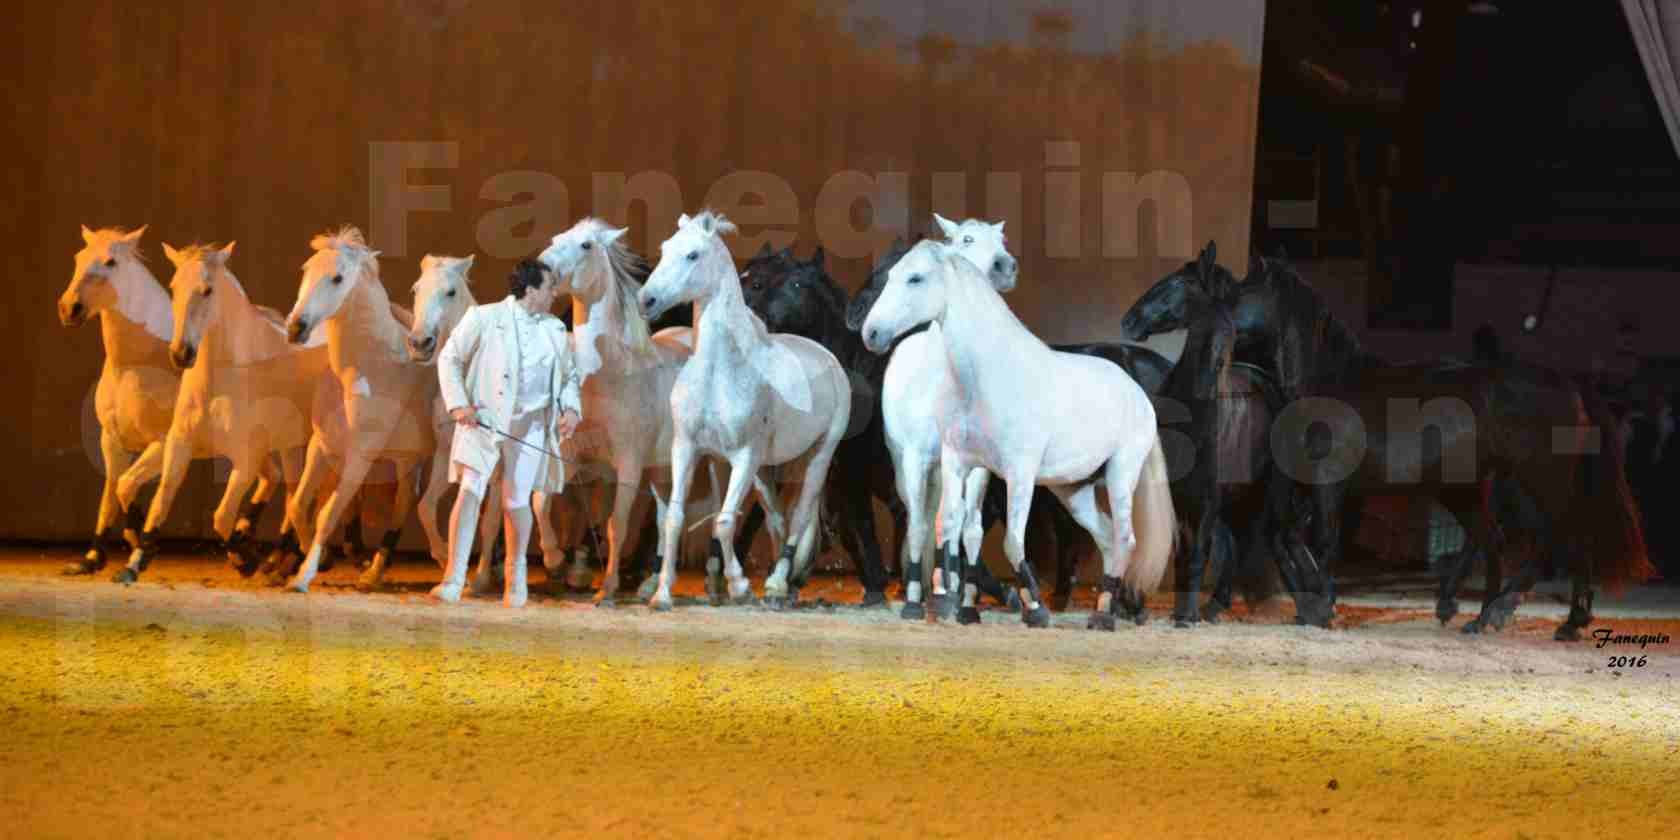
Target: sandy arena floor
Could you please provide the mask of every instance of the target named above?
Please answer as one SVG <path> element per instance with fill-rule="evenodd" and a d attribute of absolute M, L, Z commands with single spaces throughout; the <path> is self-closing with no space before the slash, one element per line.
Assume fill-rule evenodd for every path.
<path fill-rule="evenodd" d="M 56 576 L 68 553 L 0 553 L 0 804 L 2 836 L 627 836 L 631 837 L 988 836 L 1673 837 L 1680 815 L 1680 643 L 1602 649 L 1549 641 L 1561 609 L 1531 602 L 1514 632 L 1478 639 L 1436 626 L 1426 600 L 1352 599 L 1343 630 L 1288 627 L 1274 610 L 1216 627 L 1176 630 L 1160 619 L 1108 635 L 1083 631 L 1083 612 L 1068 612 L 1051 631 L 1026 631 L 1014 615 L 989 611 L 981 628 L 903 624 L 894 611 L 820 607 L 782 614 L 681 602 L 673 615 L 542 597 L 517 613 L 485 600 L 444 609 L 422 596 L 435 568 L 400 566 L 395 592 L 367 596 L 349 588 L 355 572 L 341 566 L 305 597 L 258 588 L 211 560 L 164 556 L 135 588 Z M 1606 604 L 1595 626 L 1680 637 L 1680 609 Z M 856 599 L 844 582 L 822 581 L 805 598 Z M 1645 667 L 1609 668 L 1611 653 L 1646 655 Z"/>

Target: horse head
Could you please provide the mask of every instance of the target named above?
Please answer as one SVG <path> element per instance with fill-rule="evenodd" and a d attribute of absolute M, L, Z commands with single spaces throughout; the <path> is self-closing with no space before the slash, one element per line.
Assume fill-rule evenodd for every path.
<path fill-rule="evenodd" d="M 721 237 L 736 231 L 736 226 L 721 215 L 708 209 L 693 218 L 684 213 L 679 219 L 676 232 L 661 244 L 661 256 L 638 296 L 638 305 L 647 320 L 654 321 L 674 306 L 698 300 L 708 300 L 728 285 L 738 285 L 729 250 Z"/>
<path fill-rule="evenodd" d="M 365 278 L 371 278 L 377 283 L 379 252 L 368 248 L 359 230 L 347 225 L 336 233 L 317 235 L 310 244 L 315 254 L 301 266 L 303 273 L 296 302 L 286 321 L 286 334 L 292 344 L 306 344 L 314 327 L 335 316 L 356 285 Z"/>
<path fill-rule="evenodd" d="M 413 324 L 406 340 L 406 353 L 412 361 L 422 364 L 431 363 L 453 329 L 476 302 L 470 290 L 470 271 L 475 261 L 475 255 L 459 258 L 427 254 L 421 261 L 421 274 L 413 287 Z"/>
<path fill-rule="evenodd" d="M 985 273 L 994 288 L 1000 292 L 1010 292 L 1014 287 L 1018 277 L 1018 261 L 1007 249 L 1003 221 L 992 223 L 977 219 L 969 219 L 957 224 L 936 213 L 935 220 L 950 245 L 961 255 Z"/>
<path fill-rule="evenodd" d="M 199 346 L 205 334 L 214 326 L 220 298 L 231 293 L 227 263 L 234 250 L 234 242 L 220 248 L 209 245 L 194 245 L 178 250 L 165 243 L 164 248 L 167 257 L 176 267 L 170 284 L 173 315 L 173 330 L 169 348 L 172 363 L 179 371 L 191 368 L 197 360 Z"/>
<path fill-rule="evenodd" d="M 67 327 L 78 326 L 93 316 L 118 305 L 120 292 L 116 282 L 120 274 L 140 265 L 139 242 L 146 229 L 145 225 L 131 233 L 112 228 L 95 232 L 83 226 L 81 230 L 84 246 L 74 257 L 74 268 L 71 281 L 59 298 L 57 308 L 61 324 Z"/>

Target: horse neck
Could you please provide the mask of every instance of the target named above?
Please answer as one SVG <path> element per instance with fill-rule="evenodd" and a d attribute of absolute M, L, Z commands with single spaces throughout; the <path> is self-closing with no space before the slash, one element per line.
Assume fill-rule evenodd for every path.
<path fill-rule="evenodd" d="M 952 375 L 964 393 L 976 397 L 983 395 L 989 384 L 1002 382 L 982 375 L 989 366 L 995 368 L 999 359 L 1009 359 L 1011 364 L 1042 366 L 1050 349 L 1023 325 L 995 290 L 975 271 L 968 279 L 953 270 L 950 275 L 945 311 L 937 321 L 940 325 Z M 997 394 L 993 398 L 1004 399 L 1009 395 Z"/>
<path fill-rule="evenodd" d="M 352 289 L 338 311 L 326 323 L 329 349 L 335 370 L 340 370 L 350 362 L 379 359 L 402 361 L 406 358 L 404 347 L 404 330 L 392 313 L 389 297 L 377 276 L 364 273 Z"/>
<path fill-rule="evenodd" d="M 225 281 L 218 284 L 213 322 L 203 338 L 201 354 L 215 366 L 238 366 L 277 357 L 288 351 L 288 345 L 282 332 L 259 311 L 246 295 L 237 280 L 228 272 Z"/>
<path fill-rule="evenodd" d="M 744 358 L 768 340 L 768 335 L 761 322 L 745 303 L 743 294 L 739 284 L 728 271 L 722 271 L 712 294 L 696 301 L 699 318 L 696 322 L 695 356 L 715 359 L 739 357 Z"/>
<path fill-rule="evenodd" d="M 173 325 L 172 307 L 169 295 L 148 270 L 136 261 L 129 261 L 111 280 L 117 295 L 117 304 L 114 312 L 106 311 L 106 321 L 108 330 L 111 321 L 120 318 L 137 328 L 139 334 L 133 338 L 149 338 L 167 345 L 171 341 Z"/>
<path fill-rule="evenodd" d="M 1228 317 L 1211 310 L 1193 315 L 1186 320 L 1190 324 L 1179 359 L 1168 375 L 1163 387 L 1165 393 L 1179 399 L 1196 400 L 1209 400 L 1223 394 L 1234 344 L 1234 330 Z"/>
<path fill-rule="evenodd" d="M 639 311 L 627 311 L 619 286 L 621 279 L 613 275 L 610 267 L 592 263 L 579 277 L 587 288 L 599 290 L 595 299 L 586 301 L 575 293 L 572 297 L 574 328 L 581 360 L 587 364 L 589 355 L 599 356 L 601 368 L 624 369 L 637 360 L 645 360 L 654 358 L 654 347 L 646 329 L 631 330 L 631 318 L 641 318 Z"/>

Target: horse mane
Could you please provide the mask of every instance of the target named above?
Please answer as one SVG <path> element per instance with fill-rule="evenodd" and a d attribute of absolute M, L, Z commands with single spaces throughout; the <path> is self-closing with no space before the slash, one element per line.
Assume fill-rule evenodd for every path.
<path fill-rule="evenodd" d="M 344 225 L 336 231 L 331 231 L 313 237 L 311 241 L 311 248 L 317 251 L 347 247 L 369 250 L 360 229 L 352 225 Z"/>
<path fill-rule="evenodd" d="M 215 255 L 219 254 L 226 246 L 209 243 L 193 243 L 177 250 L 178 259 L 182 264 L 196 261 L 209 263 Z M 249 301 L 249 296 L 236 276 L 222 264 L 222 273 L 238 293 Z"/>
<path fill-rule="evenodd" d="M 625 245 L 621 236 L 606 246 L 604 253 L 607 263 L 611 292 L 617 295 L 624 323 L 622 338 L 628 347 L 638 352 L 652 347 L 651 331 L 648 321 L 641 315 L 638 298 L 643 285 L 652 270 L 645 259 Z"/>
<path fill-rule="evenodd" d="M 1286 261 L 1273 258 L 1260 258 L 1265 273 L 1256 281 L 1269 284 L 1278 302 L 1279 310 L 1287 316 L 1282 331 L 1294 333 L 1293 338 L 1303 358 L 1291 360 L 1291 366 L 1300 368 L 1294 372 L 1279 370 L 1280 376 L 1298 386 L 1308 380 L 1340 376 L 1361 362 L 1366 353 L 1359 339 L 1345 323 L 1334 314 L 1323 297 Z"/>
<path fill-rule="evenodd" d="M 96 241 L 108 247 L 131 235 L 141 228 L 127 228 L 115 226 L 94 231 Z M 148 256 L 140 247 L 131 247 L 126 249 L 127 254 L 142 264 L 147 264 Z"/>

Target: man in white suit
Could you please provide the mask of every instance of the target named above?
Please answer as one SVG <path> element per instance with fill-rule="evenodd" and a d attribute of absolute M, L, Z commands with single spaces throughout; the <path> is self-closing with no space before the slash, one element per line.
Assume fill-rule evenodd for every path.
<path fill-rule="evenodd" d="M 444 580 L 431 593 L 434 598 L 451 603 L 460 599 L 481 505 L 493 473 L 500 464 L 506 547 L 505 605 L 519 608 L 527 602 L 526 554 L 534 518 L 530 505 L 533 491 L 558 495 L 564 487 L 564 465 L 558 456 L 560 442 L 571 436 L 581 420 L 580 375 L 565 325 L 549 311 L 557 295 L 557 278 L 537 261 L 523 260 L 510 277 L 510 295 L 499 302 L 476 306 L 467 312 L 440 352 L 438 367 L 442 396 L 458 427 L 453 439 L 449 479 L 460 486 L 450 523 L 449 558 Z"/>

